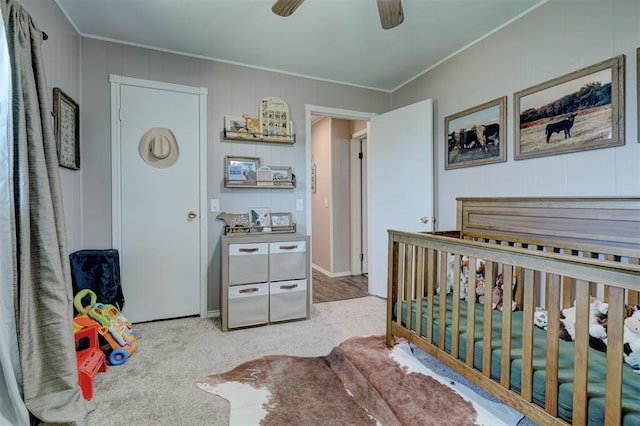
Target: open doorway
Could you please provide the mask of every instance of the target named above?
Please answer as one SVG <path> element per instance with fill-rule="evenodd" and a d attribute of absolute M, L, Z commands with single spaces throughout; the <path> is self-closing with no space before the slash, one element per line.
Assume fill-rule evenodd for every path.
<path fill-rule="evenodd" d="M 308 206 L 311 227 L 313 283 L 313 303 L 355 298 L 369 295 L 367 275 L 367 173 L 366 160 L 368 119 L 371 114 L 333 110 L 329 111 L 314 111 L 308 114 L 310 161 L 309 165 L 311 185 Z"/>

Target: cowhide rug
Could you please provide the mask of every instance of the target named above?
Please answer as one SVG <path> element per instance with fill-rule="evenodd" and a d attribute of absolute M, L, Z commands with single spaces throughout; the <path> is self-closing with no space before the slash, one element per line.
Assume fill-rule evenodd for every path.
<path fill-rule="evenodd" d="M 351 338 L 339 345 L 327 356 L 312 358 L 288 356 L 268 356 L 247 362 L 226 373 L 211 375 L 197 382 L 197 387 L 228 400 L 231 404 L 230 425 L 469 425 L 505 425 L 504 416 L 493 415 L 492 404 L 499 405 L 482 399 L 469 389 L 435 374 L 415 357 L 406 341 L 402 341 L 391 348 L 387 347 L 383 336 Z"/>

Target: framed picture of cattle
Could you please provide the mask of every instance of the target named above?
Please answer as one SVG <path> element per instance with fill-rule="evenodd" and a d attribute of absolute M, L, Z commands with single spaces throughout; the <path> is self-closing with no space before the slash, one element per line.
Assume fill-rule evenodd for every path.
<path fill-rule="evenodd" d="M 506 146 L 504 138 L 506 131 L 506 106 L 507 98 L 504 96 L 449 116 L 445 117 L 445 170 L 502 162 L 506 161 Z"/>
<path fill-rule="evenodd" d="M 517 160 L 624 145 L 624 54 L 521 91 L 514 94 L 515 159 Z"/>

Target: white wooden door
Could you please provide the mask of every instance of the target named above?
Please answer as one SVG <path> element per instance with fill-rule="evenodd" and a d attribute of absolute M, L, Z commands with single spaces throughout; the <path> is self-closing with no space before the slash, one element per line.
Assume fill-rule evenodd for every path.
<path fill-rule="evenodd" d="M 433 108 L 431 100 L 425 100 L 387 113 L 372 117 L 370 123 L 368 163 L 369 231 L 369 292 L 380 297 L 387 297 L 388 229 L 412 231 L 432 231 L 433 203 Z M 425 225 L 420 221 L 423 216 L 429 219 Z"/>
<path fill-rule="evenodd" d="M 113 159 L 119 172 L 113 182 L 120 187 L 114 190 L 114 212 L 114 245 L 120 252 L 121 278 L 125 300 L 124 314 L 131 322 L 137 322 L 201 314 L 201 222 L 200 199 L 201 190 L 200 167 L 200 97 L 198 93 L 178 91 L 173 87 L 146 87 L 133 84 L 121 84 L 115 96 L 119 98 L 118 117 L 111 118 L 119 121 L 119 154 Z M 155 127 L 168 128 L 175 135 L 178 151 L 178 160 L 167 168 L 154 167 L 143 160 L 139 148 L 142 139 L 146 132 Z"/>

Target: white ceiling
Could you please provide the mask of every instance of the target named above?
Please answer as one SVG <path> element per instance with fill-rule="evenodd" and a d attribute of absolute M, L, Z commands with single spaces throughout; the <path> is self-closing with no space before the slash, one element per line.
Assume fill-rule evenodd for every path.
<path fill-rule="evenodd" d="M 314 78 L 387 91 L 392 91 L 457 52 L 541 4 L 547 0 L 402 0 L 405 18 L 400 26 L 386 31 L 381 28 L 375 0 L 307 0 L 288 18 L 279 17 L 271 12 L 272 0 L 55 0 L 82 36 L 112 41 Z"/>

